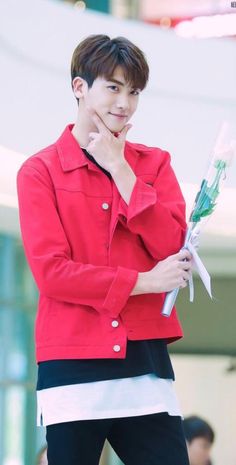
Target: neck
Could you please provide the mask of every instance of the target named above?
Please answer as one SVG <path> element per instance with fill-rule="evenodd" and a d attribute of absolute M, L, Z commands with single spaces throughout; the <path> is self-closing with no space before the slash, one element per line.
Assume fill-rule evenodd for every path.
<path fill-rule="evenodd" d="M 72 130 L 72 133 L 75 138 L 81 147 L 86 148 L 89 143 L 89 133 L 92 132 L 97 132 L 97 128 L 96 128 L 91 120 L 86 113 L 78 111 L 77 117 L 74 126 Z"/>

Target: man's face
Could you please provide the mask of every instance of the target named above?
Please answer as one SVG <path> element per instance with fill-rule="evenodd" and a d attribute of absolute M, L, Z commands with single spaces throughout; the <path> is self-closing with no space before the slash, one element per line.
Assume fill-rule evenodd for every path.
<path fill-rule="evenodd" d="M 108 129 L 112 132 L 120 132 L 125 125 L 130 119 L 136 110 L 138 102 L 140 90 L 132 88 L 124 79 L 122 68 L 118 66 L 110 80 L 102 77 L 99 77 L 95 79 L 91 88 L 89 88 L 84 98 L 85 107 L 96 112 L 100 117 Z"/>
<path fill-rule="evenodd" d="M 206 465 L 209 463 L 210 457 L 210 452 L 212 444 L 206 439 L 202 437 L 199 437 L 194 439 L 189 443 L 187 443 L 189 456 L 190 464 L 191 465 Z"/>

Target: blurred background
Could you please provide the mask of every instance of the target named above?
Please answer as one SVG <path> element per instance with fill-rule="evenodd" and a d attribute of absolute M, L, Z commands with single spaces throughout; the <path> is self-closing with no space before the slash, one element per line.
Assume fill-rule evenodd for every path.
<path fill-rule="evenodd" d="M 150 65 L 151 78 L 147 89 L 142 93 L 139 110 L 133 119 L 133 127 L 129 133 L 129 140 L 161 147 L 171 153 L 172 163 L 182 187 L 189 211 L 206 168 L 221 122 L 226 119 L 235 125 L 236 116 L 236 3 L 229 0 L 93 0 L 81 1 L 39 0 L 0 0 L 0 221 L 0 465 L 33 465 L 36 461 L 36 454 L 45 441 L 45 430 L 35 427 L 35 385 L 36 369 L 34 359 L 33 328 L 37 304 L 37 291 L 25 261 L 20 238 L 15 180 L 17 171 L 25 158 L 57 139 L 67 123 L 75 121 L 76 103 L 71 90 L 69 69 L 72 52 L 80 40 L 91 33 L 105 33 L 113 37 L 120 35 L 126 36 L 143 49 Z M 236 412 L 235 403 L 236 381 L 236 207 L 236 169 L 234 163 L 229 171 L 227 180 L 214 216 L 209 220 L 202 236 L 200 255 L 212 277 L 213 301 L 209 299 L 199 279 L 195 277 L 195 299 L 193 305 L 189 303 L 188 291 L 184 290 L 179 295 L 177 304 L 186 338 L 170 347 L 177 380 L 176 387 L 184 415 L 195 413 L 208 420 L 216 431 L 216 439 L 212 453 L 213 465 L 236 465 Z M 104 465 L 115 465 L 121 462 L 107 446 L 100 462 Z"/>

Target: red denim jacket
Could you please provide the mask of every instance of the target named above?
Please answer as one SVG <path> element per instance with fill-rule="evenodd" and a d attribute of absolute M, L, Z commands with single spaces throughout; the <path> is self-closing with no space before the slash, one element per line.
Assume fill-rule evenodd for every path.
<path fill-rule="evenodd" d="M 19 171 L 17 180 L 21 229 L 25 253 L 39 290 L 39 301 L 36 322 L 36 356 L 38 361 L 56 359 L 89 358 L 125 358 L 127 339 L 134 340 L 164 338 L 169 342 L 182 336 L 182 331 L 174 309 L 170 318 L 163 317 L 160 313 L 163 304 L 164 294 L 149 294 L 130 296 L 137 279 L 138 273 L 152 269 L 157 262 L 178 251 L 183 243 L 185 228 L 185 204 L 178 183 L 171 167 L 169 154 L 159 149 L 128 142 L 125 146 L 125 157 L 138 178 L 128 206 L 121 197 L 115 184 L 94 163 L 87 159 L 71 132 L 72 126 L 68 126 L 57 142 L 26 160 Z"/>

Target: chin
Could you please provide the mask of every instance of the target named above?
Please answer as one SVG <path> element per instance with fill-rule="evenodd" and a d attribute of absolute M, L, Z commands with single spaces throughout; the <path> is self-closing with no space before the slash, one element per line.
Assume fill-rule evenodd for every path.
<path fill-rule="evenodd" d="M 117 129 L 113 129 L 109 130 L 114 134 L 117 134 L 121 132 L 122 128 L 118 128 Z"/>
<path fill-rule="evenodd" d="M 121 132 L 124 126 L 125 125 L 107 125 L 108 129 L 113 133 L 117 133 Z"/>
<path fill-rule="evenodd" d="M 122 123 L 110 121 L 105 118 L 101 118 L 108 129 L 113 133 L 117 133 L 121 131 L 124 127 L 126 123 L 122 122 Z"/>

